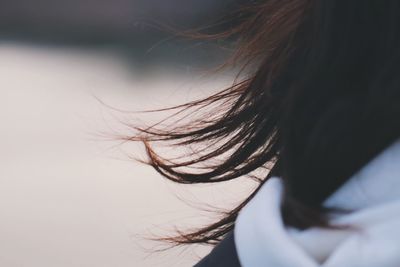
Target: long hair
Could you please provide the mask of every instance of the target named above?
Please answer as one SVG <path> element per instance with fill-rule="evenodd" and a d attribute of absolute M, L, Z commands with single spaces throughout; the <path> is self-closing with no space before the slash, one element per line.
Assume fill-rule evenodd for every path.
<path fill-rule="evenodd" d="M 208 112 L 180 127 L 136 127 L 139 132 L 128 140 L 144 142 L 151 166 L 165 177 L 175 182 L 188 184 L 221 182 L 252 174 L 267 167 L 269 173 L 259 178 L 260 186 L 271 176 L 280 176 L 286 185 L 282 208 L 283 219 L 286 224 L 302 229 L 313 226 L 330 227 L 328 217 L 332 210 L 325 209 L 322 204 L 326 199 L 366 163 L 400 136 L 400 1 L 394 0 L 379 1 L 373 0 L 351 1 L 327 0 L 267 0 L 254 3 L 242 12 L 239 25 L 225 32 L 214 34 L 211 38 L 230 38 L 235 40 L 236 49 L 232 61 L 244 69 L 245 76 L 232 86 L 204 99 L 175 107 L 181 111 L 190 109 L 201 110 L 208 107 Z M 218 243 L 225 234 L 233 229 L 238 212 L 255 194 L 257 190 L 219 221 L 195 231 L 164 239 L 182 244 L 195 243 Z M 166 158 L 155 151 L 152 145 L 154 141 L 171 142 L 180 147 L 199 145 L 201 149 L 188 154 L 184 157 L 172 159 Z"/>

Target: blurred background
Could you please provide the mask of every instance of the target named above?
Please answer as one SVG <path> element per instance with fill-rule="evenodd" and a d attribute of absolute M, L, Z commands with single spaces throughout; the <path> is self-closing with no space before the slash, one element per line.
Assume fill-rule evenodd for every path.
<path fill-rule="evenodd" d="M 229 208 L 243 198 L 253 185 L 245 180 L 211 186 L 177 186 L 163 179 L 152 168 L 133 162 L 132 157 L 144 157 L 142 146 L 135 144 L 121 144 L 115 141 L 107 141 L 112 134 L 129 134 L 129 129 L 123 126 L 123 122 L 140 121 L 157 121 L 163 114 L 140 115 L 124 112 L 165 107 L 205 96 L 233 83 L 234 73 L 228 72 L 213 74 L 206 71 L 222 62 L 228 54 L 214 43 L 178 38 L 168 31 L 166 25 L 182 31 L 206 26 L 213 23 L 245 2 L 238 0 L 78 0 L 61 1 L 39 0 L 0 0 L 0 118 L 2 124 L 0 134 L 0 237 L 0 266 L 11 267 L 57 267 L 191 266 L 209 251 L 210 247 L 194 246 L 154 253 L 163 245 L 145 238 L 174 233 L 175 225 L 184 229 L 202 225 L 215 219 L 212 214 L 199 210 L 203 202 L 216 207 Z"/>

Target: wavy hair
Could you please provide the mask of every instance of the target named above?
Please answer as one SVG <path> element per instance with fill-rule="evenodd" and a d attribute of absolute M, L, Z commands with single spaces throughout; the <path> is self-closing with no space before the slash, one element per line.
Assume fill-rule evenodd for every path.
<path fill-rule="evenodd" d="M 379 1 L 373 0 L 351 1 L 329 0 L 265 0 L 251 4 L 240 13 L 240 24 L 231 29 L 206 37 L 217 39 L 234 39 L 236 48 L 231 62 L 247 70 L 245 75 L 232 86 L 206 98 L 176 107 L 179 111 L 209 109 L 204 113 L 180 127 L 135 127 L 139 132 L 127 139 L 144 142 L 149 159 L 148 164 L 165 177 L 175 182 L 188 184 L 221 182 L 249 175 L 263 168 L 268 168 L 268 174 L 256 177 L 261 185 L 272 176 L 281 176 L 286 187 L 282 207 L 283 220 L 286 224 L 302 229 L 313 226 L 329 227 L 329 215 L 332 211 L 321 206 L 324 201 L 366 163 L 400 136 L 400 1 L 394 0 Z M 181 244 L 200 243 L 216 244 L 233 228 L 238 212 L 254 195 L 257 190 L 239 205 L 226 214 L 221 220 L 195 231 L 163 239 Z M 170 142 L 181 147 L 199 145 L 203 148 L 176 159 L 165 158 L 153 149 L 152 142 Z"/>

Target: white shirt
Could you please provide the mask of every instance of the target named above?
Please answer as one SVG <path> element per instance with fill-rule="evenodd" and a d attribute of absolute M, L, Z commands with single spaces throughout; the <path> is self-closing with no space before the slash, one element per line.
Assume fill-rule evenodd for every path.
<path fill-rule="evenodd" d="M 400 141 L 393 144 L 377 156 L 352 177 L 323 204 L 327 206 L 351 209 L 356 211 L 336 217 L 333 222 L 337 224 L 350 224 L 358 227 L 358 230 L 340 230 L 313 228 L 302 231 L 284 226 L 282 221 L 280 207 L 283 185 L 280 177 L 274 177 L 265 183 L 257 194 L 241 211 L 236 221 L 234 230 L 235 244 L 242 267 L 348 267 L 400 267 Z"/>

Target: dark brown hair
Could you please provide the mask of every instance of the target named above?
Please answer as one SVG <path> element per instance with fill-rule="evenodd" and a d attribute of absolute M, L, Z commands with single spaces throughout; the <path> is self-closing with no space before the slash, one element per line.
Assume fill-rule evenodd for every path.
<path fill-rule="evenodd" d="M 232 86 L 206 98 L 177 107 L 180 111 L 197 110 L 201 116 L 180 127 L 135 127 L 140 133 L 127 139 L 144 142 L 149 158 L 149 164 L 165 177 L 179 183 L 212 183 L 230 180 L 246 175 L 251 175 L 262 167 L 270 170 L 265 177 L 258 177 L 260 185 L 272 176 L 281 176 L 285 184 L 285 193 L 282 210 L 285 223 L 299 228 L 314 226 L 329 226 L 327 217 L 331 212 L 322 206 L 323 201 L 372 158 L 400 136 L 400 15 L 400 1 L 393 0 L 383 1 L 370 0 L 356 1 L 324 0 L 267 0 L 253 3 L 239 14 L 241 22 L 238 26 L 225 32 L 211 36 L 211 38 L 230 38 L 236 40 L 236 49 L 232 63 L 242 66 L 241 79 Z M 165 239 L 181 243 L 217 243 L 225 234 L 233 229 L 236 217 L 241 208 L 252 198 L 256 191 L 220 220 L 200 230 Z M 151 144 L 156 141 L 171 142 L 176 146 L 203 145 L 202 149 L 176 159 L 165 159 L 154 150 Z M 208 113 L 199 112 L 207 107 Z"/>

